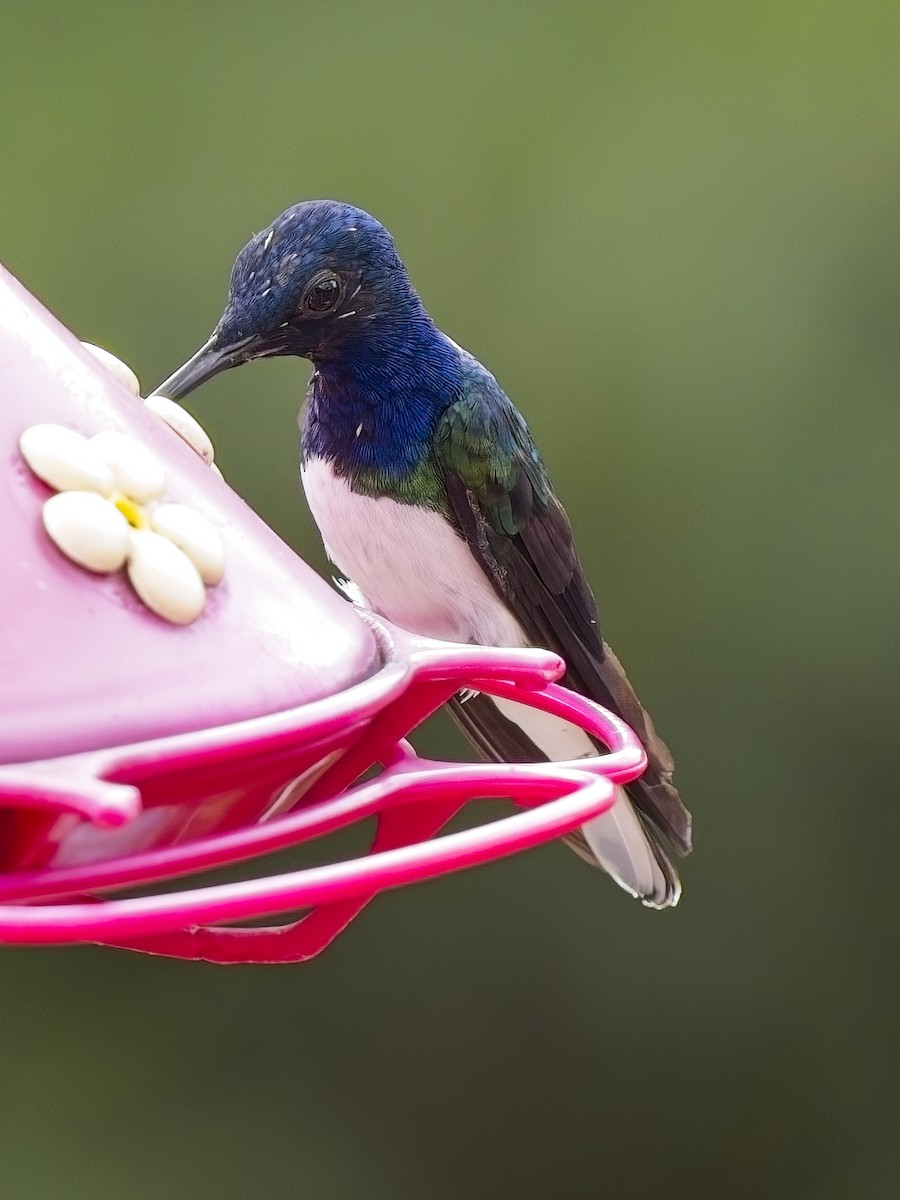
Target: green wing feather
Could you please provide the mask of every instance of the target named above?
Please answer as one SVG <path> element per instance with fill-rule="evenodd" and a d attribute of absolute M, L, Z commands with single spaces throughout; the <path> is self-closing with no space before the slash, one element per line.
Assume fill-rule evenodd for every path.
<path fill-rule="evenodd" d="M 462 396 L 445 412 L 435 432 L 434 450 L 453 513 L 461 531 L 498 592 L 523 627 L 530 642 L 558 652 L 567 662 L 566 684 L 616 712 L 635 730 L 647 749 L 649 764 L 644 776 L 627 790 L 657 846 L 667 845 L 682 854 L 690 851 L 690 817 L 671 781 L 673 766 L 671 755 L 636 696 L 620 664 L 601 636 L 595 602 L 577 555 L 568 518 L 554 491 L 524 420 L 487 371 L 470 379 Z M 470 730 L 485 751 L 491 743 L 483 728 Z M 484 724 L 475 710 L 468 723 Z M 503 737 L 509 751 L 509 729 Z M 463 725 L 467 720 L 457 706 Z"/>

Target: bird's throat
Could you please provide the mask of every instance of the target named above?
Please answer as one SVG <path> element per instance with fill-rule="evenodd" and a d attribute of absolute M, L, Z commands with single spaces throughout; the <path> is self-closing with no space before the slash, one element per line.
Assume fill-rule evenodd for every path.
<path fill-rule="evenodd" d="M 318 363 L 310 382 L 305 410 L 301 422 L 301 457 L 318 457 L 331 461 L 337 474 L 347 479 L 354 490 L 370 495 L 386 495 L 412 503 L 437 505 L 442 491 L 432 460 L 432 444 L 435 427 L 442 413 L 458 396 L 460 377 L 459 358 L 454 346 L 428 321 L 412 322 L 390 330 L 388 337 L 367 339 L 366 345 L 330 361 Z"/>

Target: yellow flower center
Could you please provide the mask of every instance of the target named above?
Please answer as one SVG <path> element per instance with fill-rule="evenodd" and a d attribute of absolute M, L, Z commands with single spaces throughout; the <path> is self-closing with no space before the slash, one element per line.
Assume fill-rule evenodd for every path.
<path fill-rule="evenodd" d="M 113 503 L 126 519 L 131 527 L 138 529 L 144 529 L 148 527 L 149 523 L 143 507 L 124 494 L 116 491 L 111 497 Z"/>

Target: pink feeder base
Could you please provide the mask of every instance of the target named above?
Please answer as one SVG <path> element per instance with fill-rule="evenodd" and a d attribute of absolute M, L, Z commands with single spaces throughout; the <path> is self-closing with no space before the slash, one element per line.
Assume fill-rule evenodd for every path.
<path fill-rule="evenodd" d="M 614 784 L 630 782 L 645 768 L 644 752 L 632 731 L 610 713 L 550 681 L 564 670 L 559 657 L 539 650 L 498 650 L 429 642 L 380 626 L 379 637 L 393 652 L 381 671 L 357 687 L 291 712 L 206 732 L 70 757 L 52 764 L 54 777 L 70 781 L 66 787 L 47 788 L 49 763 L 0 769 L 0 795 L 22 797 L 29 773 L 34 771 L 34 806 L 19 810 L 26 823 L 15 838 L 23 859 L 48 865 L 0 874 L 0 940 L 13 943 L 95 942 L 176 957 L 222 962 L 297 962 L 318 954 L 379 891 L 476 865 L 568 833 L 615 802 Z M 402 737 L 450 697 L 465 687 L 516 700 L 573 721 L 611 747 L 609 754 L 567 763 L 510 764 L 442 763 L 419 759 Z M 374 815 L 379 824 L 368 856 L 271 877 L 138 898 L 84 901 L 84 894 L 139 886 L 241 861 L 319 837 Z M 335 746 L 315 759 L 321 766 L 282 800 L 298 807 L 280 815 L 270 780 L 265 790 L 269 816 L 234 828 L 230 811 L 218 831 L 139 849 L 148 832 L 190 824 L 236 763 L 231 791 L 246 794 L 244 777 L 257 762 L 289 764 L 292 749 Z M 524 811 L 489 824 L 429 840 L 467 801 L 508 796 Z M 310 907 L 312 911 L 300 921 L 276 928 L 238 928 L 218 925 Z M 161 809 L 141 802 L 163 784 L 167 799 L 164 821 L 151 820 Z M 375 762 L 385 770 L 371 782 L 348 787 Z M 357 734 L 349 745 L 344 734 L 349 727 Z"/>

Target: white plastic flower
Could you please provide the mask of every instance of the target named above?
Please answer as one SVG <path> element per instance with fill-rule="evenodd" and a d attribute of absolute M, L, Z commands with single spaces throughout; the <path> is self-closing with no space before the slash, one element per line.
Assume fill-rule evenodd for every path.
<path fill-rule="evenodd" d="M 222 475 L 214 461 L 214 449 L 210 438 L 197 420 L 176 402 L 162 395 L 150 395 L 143 404 L 165 423 L 195 451 L 217 474 Z M 134 372 L 123 362 L 107 350 L 87 342 L 81 342 L 83 348 L 91 353 L 101 365 L 135 396 L 140 397 L 140 383 Z"/>
<path fill-rule="evenodd" d="M 20 451 L 31 470 L 58 492 L 44 503 L 42 517 L 46 531 L 62 552 L 81 566 L 98 573 L 111 573 L 125 567 L 136 593 L 149 608 L 172 623 L 187 624 L 196 619 L 205 605 L 206 587 L 216 585 L 223 577 L 225 565 L 224 547 L 217 531 L 203 516 L 187 506 L 163 502 L 166 482 L 164 467 L 152 453 L 128 436 L 108 430 L 88 439 L 68 427 L 42 423 L 26 430 L 19 439 Z"/>

